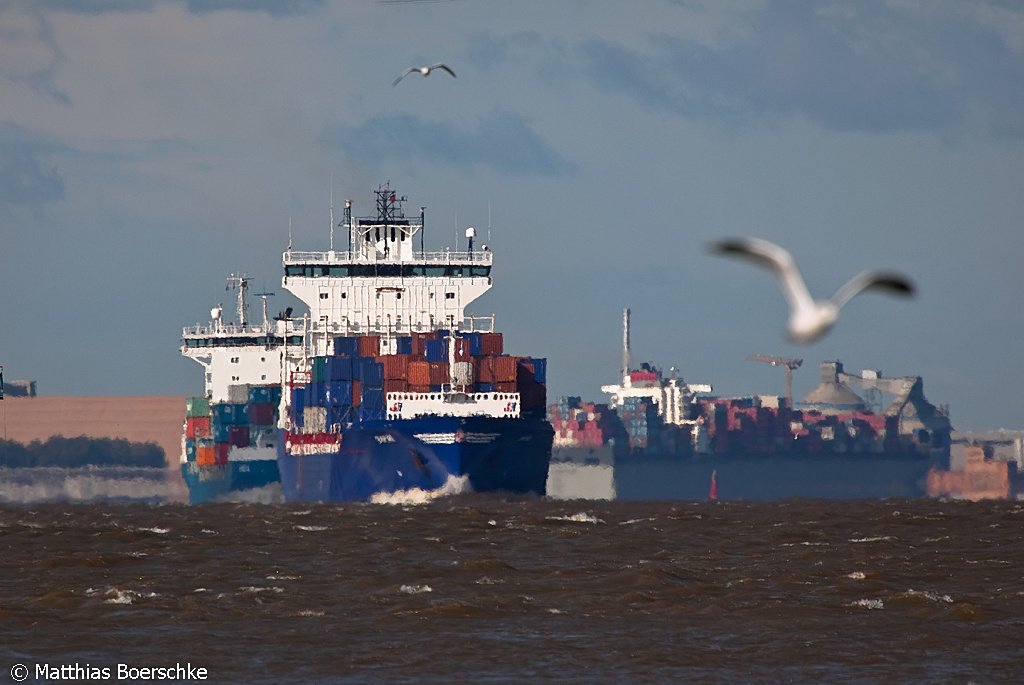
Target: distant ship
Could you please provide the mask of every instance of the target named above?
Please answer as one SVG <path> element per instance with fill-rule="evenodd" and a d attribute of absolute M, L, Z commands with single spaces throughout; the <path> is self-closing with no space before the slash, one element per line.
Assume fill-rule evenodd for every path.
<path fill-rule="evenodd" d="M 687 384 L 674 368 L 666 374 L 649 363 L 632 368 L 629 358 L 629 310 L 625 310 L 623 322 L 623 377 L 621 383 L 601 387 L 610 396 L 606 403 L 583 402 L 580 398 L 565 398 L 549 407 L 548 417 L 556 431 L 552 462 L 614 468 L 614 497 L 625 500 L 660 500 L 702 501 L 712 498 L 722 500 L 772 500 L 792 498 L 848 499 L 925 497 L 929 469 L 949 467 L 951 425 L 947 415 L 925 399 L 920 377 L 885 378 L 879 372 L 867 371 L 858 376 L 847 374 L 838 360 L 821 364 L 821 384 L 795 407 L 790 396 L 715 397 L 707 384 Z M 871 396 L 891 395 L 894 399 L 884 411 L 874 412 L 847 384 L 859 385 Z M 780 358 L 759 358 L 763 361 L 786 362 Z"/>
<path fill-rule="evenodd" d="M 474 247 L 475 229 L 466 229 L 466 251 L 425 251 L 423 208 L 418 217 L 405 217 L 401 204 L 407 200 L 385 184 L 376 190 L 376 216 L 354 217 L 348 201 L 341 225 L 347 233 L 346 251 L 334 251 L 332 230 L 330 250 L 314 252 L 285 251 L 283 286 L 308 306 L 308 315 L 290 322 L 290 331 L 301 335 L 301 345 L 284 345 L 281 427 L 276 456 L 286 501 L 357 501 L 412 490 L 435 491 L 446 488 L 545 494 L 553 431 L 546 417 L 546 358 L 506 355 L 502 335 L 494 329 L 494 317 L 467 316 L 464 308 L 490 288 L 493 254 L 486 245 Z"/>
<path fill-rule="evenodd" d="M 181 469 L 193 504 L 225 499 L 234 493 L 264 488 L 279 481 L 277 458 L 279 410 L 282 393 L 281 370 L 285 345 L 301 346 L 302 336 L 287 333 L 288 325 L 283 317 L 271 322 L 268 316 L 267 299 L 272 293 L 260 293 L 263 305 L 263 319 L 260 325 L 249 324 L 247 294 L 250 278 L 233 274 L 228 279 L 228 287 L 237 291 L 236 322 L 226 324 L 221 305 L 211 310 L 211 322 L 183 329 L 181 353 L 204 366 L 204 394 L 186 400 L 186 415 L 182 442 Z"/>

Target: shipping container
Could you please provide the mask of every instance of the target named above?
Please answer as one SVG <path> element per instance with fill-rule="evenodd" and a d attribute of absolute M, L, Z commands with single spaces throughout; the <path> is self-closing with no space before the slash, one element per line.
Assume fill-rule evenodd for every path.
<path fill-rule="evenodd" d="M 250 428 L 246 425 L 241 426 L 230 426 L 229 444 L 238 447 L 248 447 L 250 444 Z"/>
<path fill-rule="evenodd" d="M 257 386 L 250 386 L 247 403 L 252 404 L 279 404 L 281 396 L 281 387 L 278 385 L 269 385 Z"/>
<path fill-rule="evenodd" d="M 359 337 L 359 355 L 363 357 L 375 357 L 380 355 L 380 335 L 365 335 Z"/>
<path fill-rule="evenodd" d="M 334 356 L 343 356 L 354 357 L 359 356 L 359 337 L 349 337 L 339 336 L 334 339 Z"/>
<path fill-rule="evenodd" d="M 358 360 L 358 371 L 357 375 L 365 392 L 367 388 L 374 388 L 379 389 L 383 387 L 384 374 L 383 369 L 383 364 L 377 363 L 374 357 L 366 357 Z"/>
<path fill-rule="evenodd" d="M 226 465 L 229 460 L 229 456 L 232 445 L 229 443 L 218 443 L 220 442 L 214 444 L 214 454 L 215 464 L 220 465 Z"/>
<path fill-rule="evenodd" d="M 213 466 L 216 462 L 215 453 L 213 444 L 199 444 L 196 448 L 196 463 L 201 466 Z"/>
<path fill-rule="evenodd" d="M 404 355 L 409 355 L 413 354 L 413 345 L 411 336 L 399 336 L 396 341 L 396 353 Z"/>
<path fill-rule="evenodd" d="M 212 415 L 212 421 L 214 425 L 219 424 L 225 424 L 229 425 L 242 424 L 246 423 L 245 410 L 245 404 L 221 403 L 211 405 Z"/>
<path fill-rule="evenodd" d="M 247 423 L 251 425 L 264 426 L 268 426 L 273 425 L 276 421 L 276 404 L 262 403 L 252 403 L 246 406 Z"/>
<path fill-rule="evenodd" d="M 204 416 L 186 416 L 186 438 L 192 439 L 206 437 L 210 437 L 211 433 L 211 417 L 208 415 Z"/>
<path fill-rule="evenodd" d="M 376 358 L 377 362 L 382 364 L 383 368 L 383 378 L 385 381 L 390 380 L 407 379 L 410 360 L 409 355 L 398 354 L 393 355 L 382 355 Z"/>
<path fill-rule="evenodd" d="M 201 417 L 210 415 L 210 400 L 204 397 L 191 397 L 186 399 L 186 417 Z"/>
<path fill-rule="evenodd" d="M 354 378 L 353 367 L 353 358 L 340 356 L 326 357 L 326 381 L 350 381 Z"/>
<path fill-rule="evenodd" d="M 324 393 L 324 407 L 344 407 L 351 406 L 353 402 L 353 388 L 352 381 L 333 381 L 325 384 Z"/>
<path fill-rule="evenodd" d="M 408 364 L 408 381 L 411 386 L 426 386 L 430 384 L 430 362 L 424 361 L 410 361 Z"/>

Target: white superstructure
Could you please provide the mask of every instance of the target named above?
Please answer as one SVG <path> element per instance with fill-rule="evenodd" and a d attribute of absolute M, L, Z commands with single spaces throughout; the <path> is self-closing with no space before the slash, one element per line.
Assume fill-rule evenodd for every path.
<path fill-rule="evenodd" d="M 330 355 L 329 345 L 334 336 L 381 335 L 382 354 L 395 353 L 395 336 L 440 329 L 493 331 L 493 317 L 466 317 L 464 308 L 491 288 L 492 254 L 486 246 L 474 250 L 475 230 L 467 229 L 468 251 L 426 251 L 424 247 L 425 209 L 421 208 L 418 218 L 406 218 L 401 207 L 406 198 L 397 196 L 387 184 L 376 189 L 377 217 L 352 217 L 352 201 L 346 201 L 344 217 L 339 226 L 347 235 L 347 250 L 335 252 L 333 231 L 330 250 L 313 252 L 287 250 L 283 255 L 284 278 L 281 285 L 309 306 L 308 319 L 304 326 L 308 332 L 309 356 Z"/>
<path fill-rule="evenodd" d="M 658 412 L 666 424 L 683 425 L 690 425 L 694 422 L 686 418 L 689 414 L 686 407 L 695 401 L 697 393 L 712 393 L 712 386 L 708 384 L 687 384 L 679 377 L 675 368 L 670 369 L 668 378 L 663 378 L 660 373 L 644 364 L 639 371 L 630 372 L 630 311 L 627 307 L 623 313 L 623 364 L 621 384 L 601 386 L 601 391 L 610 395 L 610 406 L 618 408 L 623 406 L 627 398 L 644 398 L 656 404 Z"/>
<path fill-rule="evenodd" d="M 273 385 L 281 383 L 282 351 L 287 338 L 288 322 L 281 320 L 269 321 L 266 300 L 270 293 L 260 293 L 263 303 L 263 321 L 259 326 L 248 323 L 247 302 L 248 276 L 231 274 L 228 278 L 228 287 L 237 291 L 236 322 L 226 323 L 223 319 L 223 307 L 219 305 L 211 310 L 211 321 L 207 324 L 197 324 L 183 329 L 181 353 L 204 367 L 204 395 L 214 403 L 247 401 L 242 392 L 250 385 Z M 301 337 L 293 333 L 290 342 L 294 345 L 301 344 Z"/>

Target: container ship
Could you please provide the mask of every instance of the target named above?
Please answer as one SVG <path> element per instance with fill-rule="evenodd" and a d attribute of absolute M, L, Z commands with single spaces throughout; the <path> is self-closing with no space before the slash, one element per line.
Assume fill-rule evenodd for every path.
<path fill-rule="evenodd" d="M 223 499 L 237 492 L 265 488 L 279 481 L 277 458 L 279 407 L 281 403 L 283 350 L 287 344 L 301 346 L 302 336 L 288 333 L 288 323 L 283 316 L 271 321 L 268 316 L 267 299 L 272 293 L 259 293 L 263 306 L 263 324 L 252 325 L 248 320 L 248 276 L 231 274 L 228 278 L 228 288 L 237 291 L 237 321 L 229 323 L 224 321 L 223 306 L 213 307 L 209 324 L 198 324 L 183 329 L 181 353 L 204 367 L 205 391 L 203 395 L 186 399 L 184 431 L 182 441 L 181 472 L 189 491 L 189 500 L 195 504 Z"/>
<path fill-rule="evenodd" d="M 552 460 L 557 463 L 614 467 L 614 495 L 617 499 L 702 501 L 710 499 L 736 500 L 902 498 L 927 496 L 929 470 L 949 468 L 951 424 L 946 413 L 925 400 L 921 377 L 886 378 L 876 371 L 847 374 L 839 360 L 821 363 L 821 383 L 799 403 L 793 404 L 791 388 L 786 396 L 715 397 L 709 384 L 687 384 L 674 368 L 667 373 L 647 363 L 632 369 L 629 357 L 629 312 L 625 310 L 623 322 L 623 377 L 621 383 L 601 387 L 610 396 L 606 403 L 583 402 L 580 398 L 566 398 L 548 407 L 549 418 L 556 432 Z M 751 359 L 786 366 L 789 389 L 792 371 L 801 360 L 758 356 Z M 892 396 L 887 408 L 876 411 L 849 386 L 859 386 L 873 402 Z"/>
<path fill-rule="evenodd" d="M 433 491 L 446 488 L 545 494 L 553 431 L 546 417 L 546 358 L 506 355 L 502 334 L 494 329 L 494 316 L 467 316 L 464 308 L 491 288 L 492 253 L 486 245 L 474 247 L 475 229 L 466 229 L 467 250 L 426 251 L 424 244 L 425 215 L 422 207 L 417 217 L 405 217 L 402 198 L 387 183 L 376 190 L 376 216 L 354 217 L 351 200 L 345 203 L 344 218 L 338 225 L 348 237 L 345 251 L 335 251 L 333 217 L 329 251 L 285 251 L 283 286 L 310 309 L 303 318 L 288 319 L 286 336 L 300 336 L 301 344 L 283 343 L 277 462 L 285 501 L 364 501 L 376 496 L 414 490 Z"/>

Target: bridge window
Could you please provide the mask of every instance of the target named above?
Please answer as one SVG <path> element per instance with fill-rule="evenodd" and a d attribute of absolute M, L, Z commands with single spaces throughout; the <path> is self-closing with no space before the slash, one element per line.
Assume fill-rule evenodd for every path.
<path fill-rule="evenodd" d="M 445 298 L 448 299 L 455 299 L 455 293 L 453 292 L 446 292 L 445 294 Z"/>

